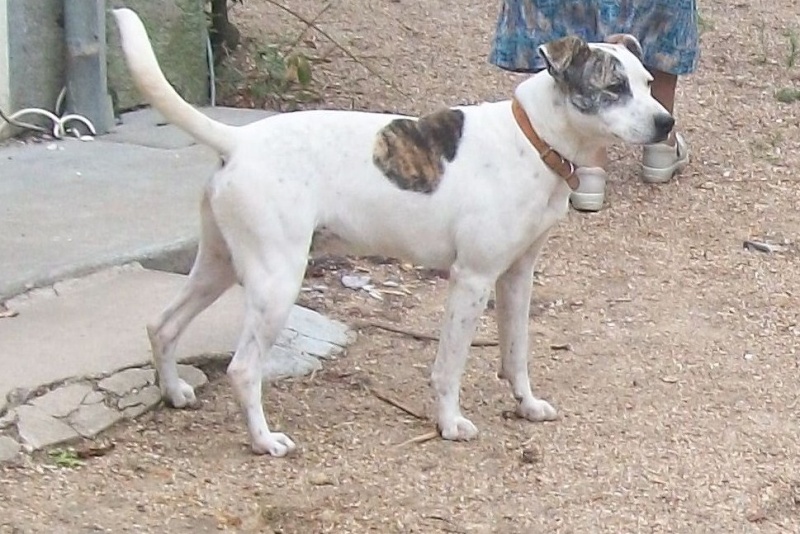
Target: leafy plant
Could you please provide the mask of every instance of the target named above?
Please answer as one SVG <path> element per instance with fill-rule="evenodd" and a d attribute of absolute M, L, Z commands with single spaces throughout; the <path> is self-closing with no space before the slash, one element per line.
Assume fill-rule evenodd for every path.
<path fill-rule="evenodd" d="M 775 97 L 779 102 L 784 103 L 793 103 L 800 100 L 800 89 L 793 87 L 786 87 L 780 89 L 775 93 Z"/>
<path fill-rule="evenodd" d="M 52 459 L 54 464 L 58 467 L 63 468 L 74 469 L 83 466 L 84 462 L 80 460 L 78 455 L 74 449 L 55 449 L 49 452 L 49 455 Z"/>

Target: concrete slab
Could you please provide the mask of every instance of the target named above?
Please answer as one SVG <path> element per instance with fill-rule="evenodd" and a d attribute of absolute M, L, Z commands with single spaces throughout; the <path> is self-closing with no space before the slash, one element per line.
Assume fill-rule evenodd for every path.
<path fill-rule="evenodd" d="M 176 152 L 101 141 L 85 142 L 67 140 L 51 144 L 0 149 L 0 227 L 5 229 L 0 235 L 0 298 L 18 294 L 27 288 L 48 285 L 69 276 L 79 276 L 106 266 L 124 263 L 178 242 L 195 239 L 198 227 L 198 207 L 204 185 L 216 165 L 216 156 L 209 150 L 196 145 Z"/>
<path fill-rule="evenodd" d="M 15 409 L 18 418 L 17 427 L 19 435 L 23 442 L 33 449 L 39 449 L 70 440 L 76 439 L 80 436 L 67 424 L 49 415 L 35 407 L 26 404 Z"/>
<path fill-rule="evenodd" d="M 123 419 L 124 415 L 117 410 L 107 407 L 105 404 L 99 403 L 97 404 L 83 405 L 74 413 L 69 418 L 69 422 L 74 430 L 82 436 L 86 438 L 92 438 L 119 421 Z"/>
<path fill-rule="evenodd" d="M 87 395 L 93 391 L 91 385 L 84 383 L 77 383 L 58 388 L 32 401 L 31 404 L 42 410 L 49 415 L 59 418 L 67 416 L 79 406 L 83 402 Z"/>
<path fill-rule="evenodd" d="M 153 370 L 129 369 L 150 364 L 150 349 L 145 327 L 173 298 L 187 279 L 183 275 L 147 270 L 136 264 L 104 271 L 79 280 L 63 282 L 55 286 L 56 291 L 34 292 L 9 301 L 9 306 L 20 314 L 0 321 L 0 398 L 4 398 L 13 390 L 27 390 L 77 377 L 103 376 L 122 369 L 126 370 L 99 383 L 100 388 L 120 396 L 153 383 Z M 264 372 L 266 378 L 303 374 L 319 368 L 318 358 L 328 358 L 342 351 L 354 336 L 346 326 L 307 309 L 295 306 L 290 314 L 281 342 Z M 243 290 L 236 285 L 194 320 L 177 347 L 178 360 L 201 355 L 230 354 L 235 348 L 243 315 Z M 192 368 L 179 367 L 179 373 L 193 385 L 205 384 L 206 377 Z"/>
<path fill-rule="evenodd" d="M 133 266 L 97 275 L 72 284 L 64 284 L 59 296 L 42 294 L 10 301 L 13 308 L 19 311 L 18 316 L 0 321 L 0 399 L 14 388 L 32 388 L 76 377 L 103 375 L 121 369 L 149 364 L 150 352 L 145 327 L 177 293 L 185 280 L 182 275 L 147 270 Z M 243 308 L 241 290 L 237 287 L 230 291 L 195 320 L 178 346 L 179 357 L 228 352 L 234 348 L 239 332 Z"/>
<path fill-rule="evenodd" d="M 4 230 L 0 235 L 0 301 L 32 287 L 46 286 L 64 278 L 79 276 L 109 266 L 146 258 L 158 263 L 160 255 L 184 252 L 181 264 L 192 257 L 198 229 L 198 206 L 203 186 L 218 164 L 218 158 L 210 149 L 194 144 L 192 140 L 173 126 L 157 126 L 162 119 L 150 109 L 123 115 L 123 123 L 112 133 L 87 143 L 72 139 L 34 144 L 0 146 L 0 225 Z M 205 108 L 208 114 L 226 123 L 243 124 L 269 116 L 268 111 L 225 108 Z"/>

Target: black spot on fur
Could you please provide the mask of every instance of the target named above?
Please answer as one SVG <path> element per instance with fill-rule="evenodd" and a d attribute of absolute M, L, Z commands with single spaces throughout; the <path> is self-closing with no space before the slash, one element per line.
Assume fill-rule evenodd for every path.
<path fill-rule="evenodd" d="M 395 119 L 378 132 L 373 154 L 373 161 L 386 177 L 401 189 L 429 194 L 436 190 L 444 173 L 445 163 L 455 159 L 463 131 L 464 115 L 461 110 L 447 109 L 416 119 Z"/>

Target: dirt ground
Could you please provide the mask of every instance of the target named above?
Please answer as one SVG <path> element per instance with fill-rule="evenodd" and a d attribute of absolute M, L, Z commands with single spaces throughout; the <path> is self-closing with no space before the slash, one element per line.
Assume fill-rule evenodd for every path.
<path fill-rule="evenodd" d="M 273 427 L 290 434 L 300 446 L 299 454 L 280 460 L 250 454 L 243 422 L 221 368 L 212 368 L 212 383 L 200 392 L 202 410 L 189 412 L 161 409 L 102 436 L 115 450 L 73 469 L 55 467 L 45 454 L 0 471 L 0 532 L 210 532 L 220 530 L 284 533 L 377 533 L 800 532 L 800 497 L 797 286 L 800 279 L 797 242 L 800 196 L 797 184 L 799 103 L 779 103 L 775 91 L 797 85 L 800 68 L 795 62 L 800 6 L 791 0 L 736 2 L 701 0 L 702 60 L 698 73 L 680 82 L 678 104 L 679 126 L 691 143 L 694 160 L 684 176 L 665 186 L 639 183 L 637 150 L 615 150 L 606 208 L 597 214 L 571 213 L 556 229 L 538 266 L 532 317 L 531 369 L 535 390 L 560 409 L 560 421 L 535 425 L 506 416 L 515 407 L 507 386 L 496 378 L 497 347 L 474 348 L 463 386 L 463 407 L 482 432 L 472 443 L 407 442 L 432 430 L 432 424 L 379 399 L 372 391 L 399 400 L 424 416 L 431 410 L 427 379 L 436 344 L 366 327 L 348 353 L 312 377 L 284 381 L 265 389 L 265 404 Z M 314 69 L 325 107 L 426 112 L 443 105 L 506 98 L 519 79 L 486 64 L 498 3 L 475 0 L 353 0 L 338 3 L 319 18 L 318 25 L 357 54 L 378 76 L 346 57 L 318 34 L 302 45 L 329 58 Z M 355 261 L 313 269 L 301 301 L 353 325 L 376 320 L 434 334 L 444 302 L 446 279 L 401 264 Z M 233 20 L 252 37 L 296 36 L 303 25 L 265 2 L 251 0 L 233 10 Z M 387 280 L 402 286 L 379 299 L 341 287 L 339 276 L 366 268 L 380 289 Z M 767 240 L 784 246 L 773 254 L 743 249 L 744 239 Z M 291 7 L 310 20 L 323 6 L 317 0 L 294 0 Z M 496 335 L 492 309 L 485 314 L 480 336 L 491 340 Z M 380 79 L 390 80 L 406 97 Z"/>

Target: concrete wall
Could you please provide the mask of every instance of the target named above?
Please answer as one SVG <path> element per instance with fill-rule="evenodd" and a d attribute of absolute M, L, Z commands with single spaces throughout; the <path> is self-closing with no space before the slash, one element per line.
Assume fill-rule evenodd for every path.
<path fill-rule="evenodd" d="M 8 61 L 7 10 L 7 0 L 0 0 L 0 109 L 4 110 L 8 110 L 10 106 L 9 68 Z M 0 127 L 4 123 L 0 118 Z"/>
<path fill-rule="evenodd" d="M 125 6 L 134 10 L 140 15 L 147 29 L 161 66 L 167 78 L 184 98 L 193 104 L 207 104 L 209 99 L 207 52 L 207 21 L 203 9 L 205 0 L 110 0 L 106 3 L 111 7 Z M 112 17 L 107 21 L 108 59 L 108 71 L 109 89 L 115 91 L 119 109 L 129 109 L 144 104 L 134 88 L 121 55 L 116 25 Z"/>
<path fill-rule="evenodd" d="M 65 83 L 65 51 L 63 21 L 63 0 L 0 0 L 0 105 L 8 114 L 24 107 L 37 107 L 53 110 L 58 95 Z M 196 104 L 207 104 L 209 91 L 206 52 L 207 23 L 203 10 L 205 0 L 107 0 L 108 8 L 124 5 L 138 11 L 151 35 L 156 52 L 166 76 L 187 100 Z M 129 109 L 145 104 L 134 89 L 121 57 L 116 26 L 110 12 L 107 19 L 108 55 L 108 85 L 118 109 Z M 8 61 L 4 76 L 3 53 L 5 48 Z M 7 20 L 3 25 L 3 14 Z"/>
<path fill-rule="evenodd" d="M 25 107 L 41 107 L 52 110 L 64 82 L 64 43 L 62 13 L 62 0 L 6 0 L 9 64 L 9 113 Z M 24 120 L 30 120 L 27 116 Z"/>

